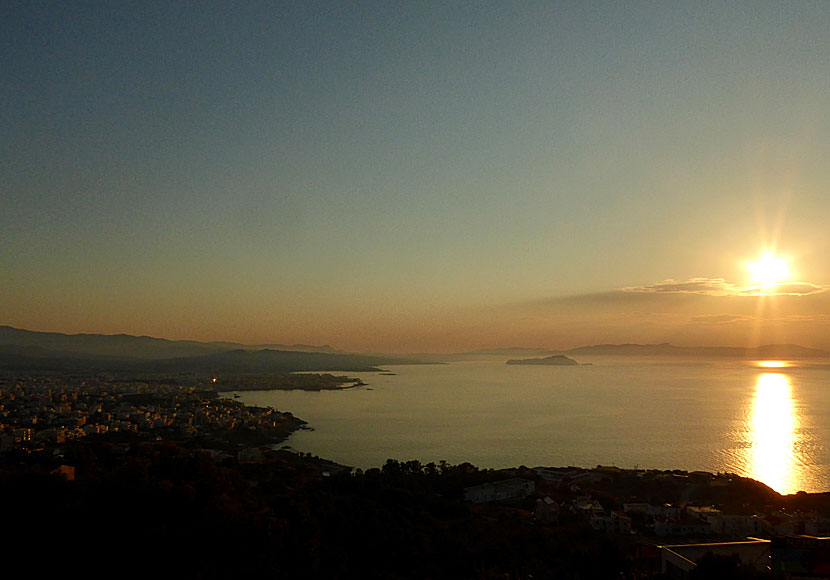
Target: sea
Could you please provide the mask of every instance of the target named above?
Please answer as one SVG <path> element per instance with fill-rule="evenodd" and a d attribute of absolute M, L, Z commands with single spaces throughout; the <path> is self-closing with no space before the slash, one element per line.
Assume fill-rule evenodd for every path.
<path fill-rule="evenodd" d="M 309 429 L 295 432 L 283 445 L 356 468 L 380 467 L 389 459 L 473 464 L 480 468 L 610 465 L 630 469 L 672 469 L 733 473 L 759 480 L 781 493 L 830 491 L 830 361 L 762 361 L 619 358 L 596 356 L 577 366 L 505 365 L 505 359 L 468 361 L 445 364 L 385 366 L 382 372 L 341 373 L 361 379 L 365 386 L 334 391 L 251 391 L 235 393 L 243 403 L 288 411 L 308 422 Z"/>

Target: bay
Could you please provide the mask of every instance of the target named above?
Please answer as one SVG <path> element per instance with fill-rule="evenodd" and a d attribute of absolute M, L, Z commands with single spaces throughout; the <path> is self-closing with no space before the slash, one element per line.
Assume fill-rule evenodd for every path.
<path fill-rule="evenodd" d="M 505 366 L 504 359 L 433 365 L 386 366 L 385 373 L 348 373 L 366 382 L 366 387 L 334 391 L 253 391 L 237 393 L 244 403 L 286 410 L 307 421 L 313 430 L 295 432 L 286 443 L 293 448 L 361 469 L 381 466 L 388 459 L 459 463 L 467 461 L 479 467 L 613 465 L 628 468 L 700 470 L 731 473 L 756 478 L 782 493 L 829 491 L 830 482 L 830 365 L 733 361 L 618 359 L 596 357 L 589 366 Z M 760 364 L 787 365 L 765 367 Z"/>

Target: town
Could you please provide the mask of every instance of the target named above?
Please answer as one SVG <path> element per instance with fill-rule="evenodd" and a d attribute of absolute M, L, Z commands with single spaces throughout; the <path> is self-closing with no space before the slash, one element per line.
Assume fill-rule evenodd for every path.
<path fill-rule="evenodd" d="M 71 379 L 48 376 L 44 377 L 0 377 L 0 451 L 32 450 L 44 445 L 60 444 L 94 435 L 133 436 L 149 439 L 195 440 L 221 448 L 234 444 L 279 442 L 306 423 L 288 414 L 269 408 L 250 407 L 231 399 L 219 397 L 211 382 L 198 386 L 176 384 L 173 380 L 155 381 L 142 381 L 95 377 L 88 377 Z"/>

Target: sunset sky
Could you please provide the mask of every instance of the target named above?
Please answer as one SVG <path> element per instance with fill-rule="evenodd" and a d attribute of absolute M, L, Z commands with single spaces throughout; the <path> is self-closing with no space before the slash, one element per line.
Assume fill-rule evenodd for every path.
<path fill-rule="evenodd" d="M 42 331 L 139 334 L 178 339 L 324 344 L 355 351 L 451 351 L 500 346 L 571 347 L 602 342 L 670 342 L 680 345 L 749 345 L 782 341 L 830 349 L 830 51 L 830 5 L 817 2 L 198 2 L 5 2 L 0 19 L 0 155 L 0 324 Z M 786 261 L 790 274 L 761 290 L 748 265 L 768 250 Z"/>

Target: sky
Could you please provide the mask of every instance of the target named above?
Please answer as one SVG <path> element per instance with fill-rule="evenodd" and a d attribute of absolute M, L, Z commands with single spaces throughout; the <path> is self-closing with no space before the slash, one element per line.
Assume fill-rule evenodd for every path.
<path fill-rule="evenodd" d="M 830 349 L 830 162 L 830 9 L 825 1 L 754 2 L 39 2 L 4 2 L 0 36 L 0 324 L 41 331 L 131 334 L 247 343 L 328 344 L 345 350 L 380 352 L 444 352 L 504 346 L 564 348 L 607 342 L 669 342 L 680 345 L 750 345 L 784 341 Z M 787 283 L 760 291 L 747 266 L 768 250 L 788 261 Z"/>

